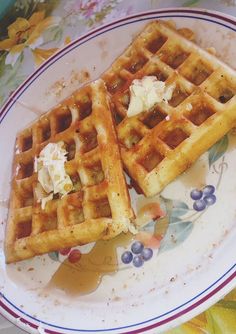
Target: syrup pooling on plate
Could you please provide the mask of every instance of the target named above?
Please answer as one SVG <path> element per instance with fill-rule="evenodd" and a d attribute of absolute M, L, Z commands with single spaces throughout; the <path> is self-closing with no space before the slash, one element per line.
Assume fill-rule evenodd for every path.
<path fill-rule="evenodd" d="M 208 174 L 207 157 L 205 156 L 199 159 L 185 172 L 180 176 L 181 183 L 188 188 L 195 188 L 193 187 L 200 188 L 206 184 L 207 174 Z"/>
<path fill-rule="evenodd" d="M 140 231 L 135 237 L 132 233 L 122 234 L 111 240 L 107 241 L 98 241 L 89 253 L 82 254 L 80 259 L 75 263 L 71 263 L 69 257 L 63 261 L 52 277 L 46 289 L 58 289 L 62 290 L 67 294 L 71 296 L 76 296 L 91 293 L 97 289 L 101 283 L 104 275 L 114 275 L 118 270 L 127 269 L 129 268 L 125 267 L 121 269 L 118 257 L 117 250 L 120 247 L 124 249 L 131 245 L 134 240 L 141 241 L 145 246 L 149 246 L 154 249 L 159 248 L 161 240 L 162 240 L 166 232 L 168 225 L 168 220 L 164 217 L 165 213 L 161 208 L 157 197 L 147 201 L 144 197 L 139 199 L 137 212 L 136 223 L 145 225 L 149 222 L 153 221 L 153 231 L 151 232 Z"/>
<path fill-rule="evenodd" d="M 44 111 L 40 109 L 35 107 L 36 106 L 29 105 L 29 104 L 22 101 L 17 100 L 16 102 L 17 104 L 25 109 L 26 109 L 31 112 L 38 116 L 41 116 L 44 112 Z"/>
<path fill-rule="evenodd" d="M 76 297 L 76 296 L 90 293 L 97 289 L 101 282 L 104 275 L 111 275 L 116 273 L 119 269 L 118 265 L 117 250 L 118 247 L 126 247 L 132 240 L 134 236 L 130 233 L 123 234 L 109 241 L 98 241 L 89 253 L 83 254 L 78 262 L 73 264 L 67 259 L 62 263 L 54 274 L 49 283 L 46 289 L 61 289 L 68 295 Z"/>

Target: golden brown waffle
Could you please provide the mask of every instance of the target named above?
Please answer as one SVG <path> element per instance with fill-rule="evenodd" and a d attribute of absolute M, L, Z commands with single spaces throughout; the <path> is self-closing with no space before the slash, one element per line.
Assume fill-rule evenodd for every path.
<path fill-rule="evenodd" d="M 6 231 L 5 246 L 6 262 L 8 263 L 28 258 L 51 251 L 88 243 L 102 238 L 108 239 L 122 232 L 127 232 L 131 224 L 133 213 L 130 204 L 130 200 L 122 169 L 121 159 L 114 126 L 112 120 L 107 92 L 103 81 L 100 80 L 79 90 L 55 108 L 50 111 L 25 130 L 18 134 L 16 145 L 16 153 L 14 161 L 13 176 L 10 209 Z M 55 143 L 63 140 L 66 145 L 68 155 L 65 167 L 74 184 L 74 191 L 61 198 L 55 198 L 46 204 L 44 211 L 37 201 L 36 185 L 38 181 L 33 167 L 34 159 L 49 142 Z"/>
<path fill-rule="evenodd" d="M 112 97 L 114 105 L 113 111 L 116 119 L 118 136 L 121 146 L 122 159 L 126 170 L 147 196 L 151 196 L 159 192 L 170 182 L 186 169 L 204 152 L 216 142 L 236 124 L 236 72 L 214 56 L 201 48 L 192 41 L 193 33 L 187 29 L 176 30 L 168 24 L 160 21 L 149 23 L 127 50 L 116 60 L 108 71 L 102 76 Z M 126 114 L 130 99 L 129 92 L 129 87 L 134 79 L 138 79 L 150 75 L 167 84 L 175 84 L 175 89 L 172 97 L 168 104 L 163 101 L 147 112 L 128 118 Z"/>

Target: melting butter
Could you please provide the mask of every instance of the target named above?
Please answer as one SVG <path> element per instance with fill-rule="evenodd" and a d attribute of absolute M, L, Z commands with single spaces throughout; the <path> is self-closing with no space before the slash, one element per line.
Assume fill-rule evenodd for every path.
<path fill-rule="evenodd" d="M 134 79 L 130 87 L 130 102 L 127 113 L 127 116 L 130 117 L 134 116 L 142 112 L 150 109 L 157 103 L 164 102 L 168 103 L 168 102 L 172 97 L 173 92 L 175 88 L 174 84 L 167 86 L 164 82 L 160 81 L 159 82 L 155 76 L 144 76 L 141 80 Z"/>
<path fill-rule="evenodd" d="M 46 203 L 52 199 L 54 194 L 66 195 L 68 193 L 73 189 L 73 184 L 71 180 L 69 175 L 65 172 L 65 163 L 67 160 L 67 151 L 65 150 L 63 141 L 56 143 L 50 143 L 46 146 L 43 149 L 40 153 L 38 158 L 35 158 L 34 165 L 35 172 L 39 173 L 38 174 L 38 180 L 45 194 L 41 199 L 41 205 L 44 210 Z"/>

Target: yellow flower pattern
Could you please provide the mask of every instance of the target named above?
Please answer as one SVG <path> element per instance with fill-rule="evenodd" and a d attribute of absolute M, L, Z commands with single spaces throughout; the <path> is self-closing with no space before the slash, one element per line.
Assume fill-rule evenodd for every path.
<path fill-rule="evenodd" d="M 41 63 L 47 59 L 52 55 L 59 49 L 57 48 L 43 49 L 37 48 L 32 51 L 35 63 L 37 66 L 41 64 Z"/>
<path fill-rule="evenodd" d="M 8 27 L 8 38 L 0 42 L 0 50 L 5 50 L 9 52 L 6 58 L 6 64 L 14 64 L 23 50 L 28 46 L 32 51 L 36 61 L 39 65 L 40 60 L 44 60 L 53 54 L 56 50 L 55 48 L 44 50 L 37 47 L 43 43 L 42 34 L 45 30 L 57 22 L 53 17 L 45 17 L 45 11 L 40 11 L 34 13 L 28 20 L 24 18 L 20 17 Z"/>

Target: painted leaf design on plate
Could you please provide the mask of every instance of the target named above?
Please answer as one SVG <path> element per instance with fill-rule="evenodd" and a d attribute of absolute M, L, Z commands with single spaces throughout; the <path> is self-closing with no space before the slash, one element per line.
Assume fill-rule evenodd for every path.
<path fill-rule="evenodd" d="M 208 152 L 209 156 L 208 154 L 209 167 L 211 167 L 211 165 L 224 155 L 227 150 L 229 142 L 228 137 L 226 134 L 225 136 L 211 147 Z"/>
<path fill-rule="evenodd" d="M 187 204 L 184 202 L 178 200 L 174 200 L 166 198 L 162 196 L 161 197 L 161 198 L 165 206 L 165 212 L 169 215 L 177 217 L 185 215 L 190 210 Z"/>
<path fill-rule="evenodd" d="M 153 220 L 151 221 L 142 228 L 142 230 L 146 232 L 153 233 L 154 229 L 155 222 Z"/>
<path fill-rule="evenodd" d="M 164 237 L 168 229 L 169 224 L 169 220 L 167 216 L 159 219 L 158 219 L 155 225 L 154 232 L 154 236 L 160 240 L 162 240 Z"/>
<path fill-rule="evenodd" d="M 161 251 L 173 248 L 183 242 L 188 236 L 191 232 L 193 227 L 193 223 L 187 219 L 182 217 L 190 211 L 191 211 L 186 203 L 177 200 L 173 200 L 162 197 L 163 200 L 166 206 L 166 210 L 169 221 L 168 227 L 165 236 L 161 242 L 160 249 Z"/>
<path fill-rule="evenodd" d="M 190 221 L 185 221 L 179 218 L 175 217 L 171 217 L 169 222 L 169 226 L 168 227 L 167 232 L 161 243 L 160 250 L 162 251 L 174 248 L 175 247 L 182 243 L 188 236 L 191 232 L 193 227 L 193 223 Z"/>
<path fill-rule="evenodd" d="M 54 261 L 59 261 L 59 254 L 56 250 L 55 252 L 52 252 L 48 253 L 48 256 Z"/>
<path fill-rule="evenodd" d="M 189 210 L 189 208 L 187 204 L 183 202 L 179 201 L 172 201 L 172 207 L 173 205 L 171 215 L 173 217 L 177 217 L 185 215 Z"/>

